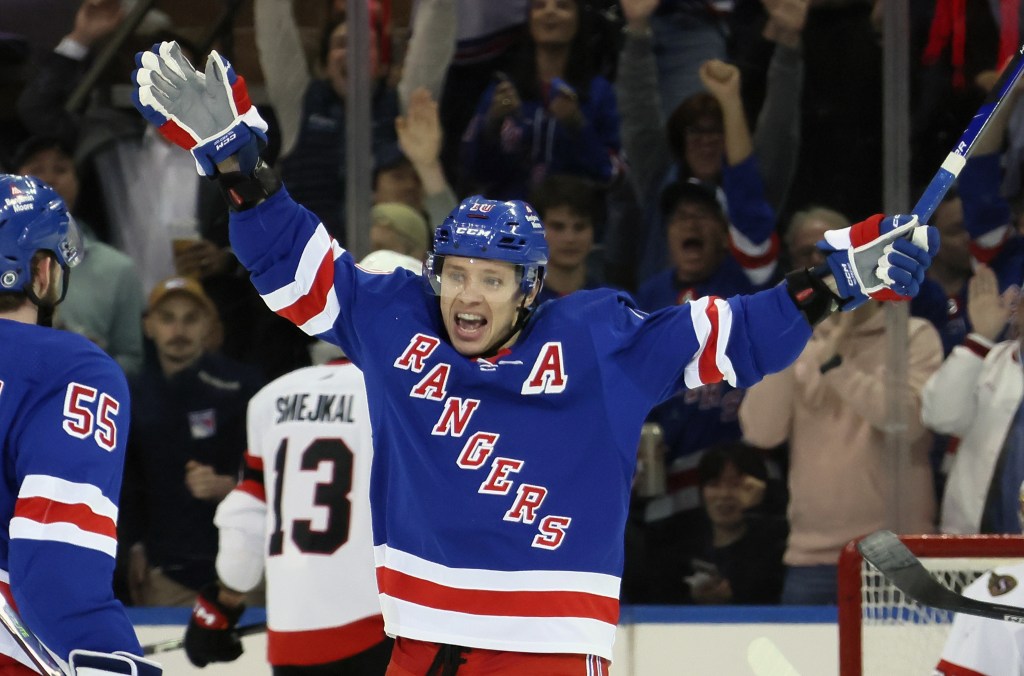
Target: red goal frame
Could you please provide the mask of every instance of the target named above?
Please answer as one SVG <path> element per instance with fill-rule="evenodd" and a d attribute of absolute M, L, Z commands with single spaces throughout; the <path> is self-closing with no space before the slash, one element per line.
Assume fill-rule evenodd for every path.
<path fill-rule="evenodd" d="M 862 676 L 862 613 L 861 574 L 863 559 L 856 547 L 858 539 L 847 544 L 840 556 L 837 576 L 838 592 L 839 676 Z M 1024 559 L 1024 535 L 901 535 L 900 539 L 914 555 L 920 558 L 1005 558 Z"/>

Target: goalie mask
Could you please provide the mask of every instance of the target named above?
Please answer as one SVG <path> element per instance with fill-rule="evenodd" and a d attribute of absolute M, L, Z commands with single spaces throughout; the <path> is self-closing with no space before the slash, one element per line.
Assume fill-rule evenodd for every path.
<path fill-rule="evenodd" d="M 34 177 L 0 174 L 0 293 L 26 293 L 36 304 L 40 304 L 31 289 L 32 272 L 31 267 L 33 256 L 40 250 L 52 252 L 64 271 L 64 285 L 58 303 L 63 299 L 66 292 L 69 269 L 79 263 L 83 253 L 81 237 L 77 226 L 68 212 L 64 202 L 53 188 Z"/>
<path fill-rule="evenodd" d="M 424 275 L 435 295 L 441 294 L 441 274 L 446 256 L 502 261 L 516 265 L 519 292 L 525 296 L 541 289 L 548 257 L 548 249 L 541 220 L 531 206 L 519 200 L 501 201 L 489 200 L 477 195 L 464 199 L 434 231 L 434 250 L 427 255 L 424 265 Z"/>

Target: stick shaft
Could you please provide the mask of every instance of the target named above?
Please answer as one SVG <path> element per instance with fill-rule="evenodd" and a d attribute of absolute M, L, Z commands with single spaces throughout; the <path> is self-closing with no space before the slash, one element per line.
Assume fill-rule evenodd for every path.
<path fill-rule="evenodd" d="M 46 676 L 66 676 L 66 672 L 56 661 L 33 633 L 28 628 L 12 605 L 0 593 L 0 622 L 7 630 L 32 661 L 40 672 Z"/>
<path fill-rule="evenodd" d="M 143 646 L 143 654 L 146 656 L 181 649 L 184 647 L 184 638 L 183 637 L 151 644 Z M 242 637 L 267 631 L 267 624 L 264 622 L 237 627 L 236 632 Z"/>
<path fill-rule="evenodd" d="M 916 214 L 922 223 L 927 223 L 944 196 L 958 176 L 975 144 L 997 112 L 1005 102 L 1024 70 L 1024 44 L 1018 51 L 1004 69 L 1000 78 L 984 101 L 953 149 L 947 156 L 941 166 L 924 191 L 911 213 Z"/>

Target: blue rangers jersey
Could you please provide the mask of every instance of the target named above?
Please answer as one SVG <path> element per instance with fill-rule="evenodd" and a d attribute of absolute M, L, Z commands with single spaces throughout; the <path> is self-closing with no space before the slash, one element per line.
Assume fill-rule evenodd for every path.
<path fill-rule="evenodd" d="M 112 579 L 115 562 L 118 503 L 130 411 L 126 380 L 117 364 L 92 343 L 78 335 L 8 320 L 0 320 L 0 386 L 0 429 L 4 435 L 0 468 L 0 520 L 9 525 L 0 536 L 0 591 L 16 605 L 27 625 L 65 663 L 72 648 L 108 652 L 120 650 L 141 654 L 139 643 L 120 603 L 113 596 Z M 8 656 L 26 664 L 32 664 L 5 632 L 0 632 L 0 672 Z"/>
<path fill-rule="evenodd" d="M 608 290 L 578 292 L 540 306 L 511 348 L 490 359 L 464 357 L 447 342 L 437 299 L 427 293 L 423 279 L 404 270 L 384 275 L 359 268 L 310 212 L 295 204 L 283 189 L 255 208 L 231 215 L 232 245 L 268 306 L 312 334 L 338 344 L 364 373 L 375 447 L 370 493 L 377 578 L 387 633 L 414 639 L 519 652 L 595 654 L 610 660 L 617 618 L 624 528 L 641 426 L 651 407 L 679 389 L 722 380 L 745 387 L 796 359 L 811 330 L 783 287 L 727 300 L 711 297 L 648 314 L 638 311 L 627 295 Z"/>

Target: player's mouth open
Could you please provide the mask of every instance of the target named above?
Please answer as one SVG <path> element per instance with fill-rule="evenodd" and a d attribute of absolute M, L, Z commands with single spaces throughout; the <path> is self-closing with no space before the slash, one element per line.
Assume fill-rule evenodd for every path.
<path fill-rule="evenodd" d="M 487 324 L 487 320 L 480 315 L 471 313 L 457 313 L 455 316 L 455 325 L 458 333 L 464 336 L 471 336 L 479 332 L 483 326 Z"/>

